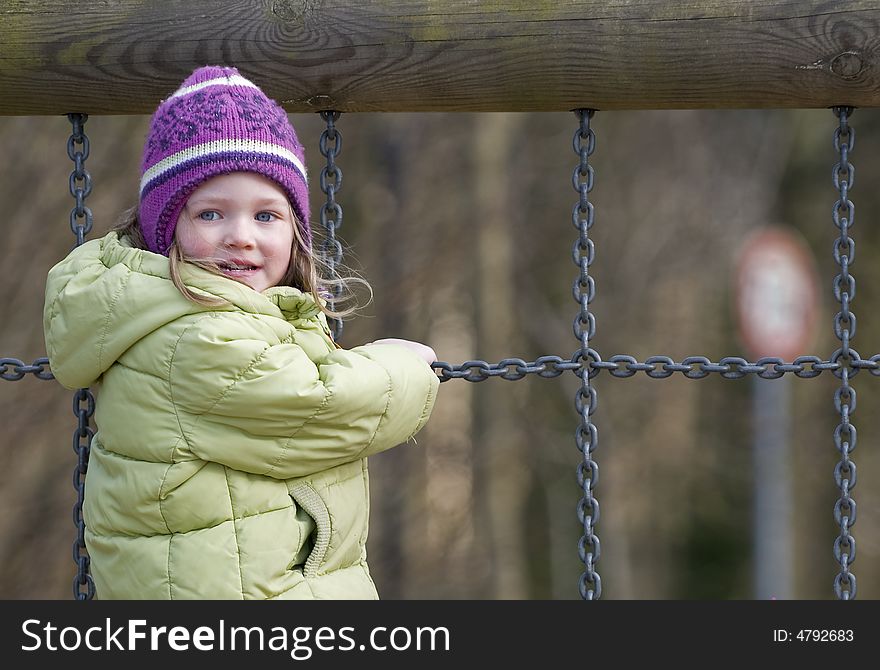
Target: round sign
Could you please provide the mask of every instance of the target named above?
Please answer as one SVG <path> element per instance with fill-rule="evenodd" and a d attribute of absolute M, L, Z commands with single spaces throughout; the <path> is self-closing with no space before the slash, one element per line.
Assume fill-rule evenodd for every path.
<path fill-rule="evenodd" d="M 736 302 L 740 336 L 751 357 L 779 357 L 788 362 L 800 355 L 806 354 L 814 339 L 818 312 L 818 283 L 814 260 L 802 237 L 794 231 L 780 227 L 769 227 L 758 230 L 748 237 L 741 250 L 737 265 L 736 282 Z"/>

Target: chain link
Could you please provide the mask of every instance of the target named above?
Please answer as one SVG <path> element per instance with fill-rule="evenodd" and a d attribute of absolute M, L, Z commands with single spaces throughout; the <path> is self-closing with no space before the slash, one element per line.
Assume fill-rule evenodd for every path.
<path fill-rule="evenodd" d="M 573 322 L 573 333 L 580 343 L 580 349 L 572 358 L 572 362 L 600 361 L 599 356 L 588 346 L 595 333 L 595 318 L 588 308 L 595 295 L 595 283 L 589 272 L 595 253 L 594 245 L 588 234 L 595 220 L 593 206 L 589 201 L 589 194 L 593 187 L 594 175 L 593 167 L 589 163 L 589 157 L 595 149 L 596 141 L 590 122 L 595 110 L 579 109 L 574 111 L 580 122 L 573 136 L 572 147 L 579 160 L 572 173 L 572 185 L 579 197 L 572 210 L 572 223 L 578 234 L 572 248 L 573 263 L 579 268 L 579 274 L 573 285 L 573 297 L 580 309 Z M 585 568 L 578 582 L 580 596 L 586 601 L 601 598 L 601 578 L 595 568 L 601 554 L 601 545 L 594 529 L 600 518 L 600 508 L 593 491 L 599 480 L 599 468 L 592 455 L 598 444 L 598 431 L 591 419 L 597 405 L 597 393 L 590 383 L 594 373 L 590 367 L 582 365 L 577 373 L 582 383 L 575 396 L 575 406 L 581 420 L 575 435 L 577 446 L 583 457 L 577 468 L 577 480 L 582 496 L 577 506 L 577 517 L 584 530 L 578 544 L 578 555 Z"/>
<path fill-rule="evenodd" d="M 778 358 L 762 358 L 753 363 L 734 357 L 727 357 L 716 363 L 703 356 L 690 356 L 677 363 L 671 358 L 664 356 L 652 356 L 640 363 L 635 357 L 622 354 L 614 355 L 604 362 L 595 350 L 589 349 L 586 357 L 578 350 L 568 359 L 553 355 L 542 356 L 531 362 L 518 358 L 507 358 L 495 364 L 480 360 L 472 360 L 456 365 L 445 362 L 432 363 L 441 383 L 456 379 L 479 383 L 495 376 L 508 381 L 517 381 L 531 374 L 544 378 L 556 378 L 569 370 L 580 376 L 585 360 L 589 360 L 590 379 L 604 370 L 616 378 L 629 378 L 640 372 L 645 372 L 647 376 L 659 379 L 666 378 L 677 372 L 690 379 L 702 379 L 715 372 L 728 379 L 739 379 L 751 374 L 767 379 L 776 379 L 789 372 L 800 378 L 813 378 L 825 371 L 831 371 L 839 377 L 841 350 L 836 351 L 832 360 L 823 360 L 816 356 L 800 356 L 789 364 Z M 44 357 L 27 364 L 16 358 L 0 358 L 0 379 L 7 381 L 19 381 L 29 374 L 43 380 L 55 380 L 54 376 L 48 368 L 50 359 Z M 857 350 L 850 348 L 852 372 L 848 376 L 854 378 L 860 369 L 868 369 L 873 376 L 880 376 L 880 353 L 868 359 L 860 359 Z"/>
<path fill-rule="evenodd" d="M 24 378 L 28 374 L 32 374 L 36 377 L 43 380 L 51 380 L 55 379 L 51 371 L 47 369 L 49 363 L 48 358 L 43 357 L 37 359 L 30 365 L 16 358 L 0 358 L 0 379 L 7 381 L 18 381 Z"/>
<path fill-rule="evenodd" d="M 800 378 L 815 378 L 825 371 L 830 371 L 839 377 L 843 365 L 840 361 L 842 354 L 840 349 L 827 361 L 815 356 L 800 356 L 789 364 L 777 357 L 763 357 L 752 363 L 738 357 L 724 357 L 717 363 L 704 356 L 688 356 L 678 363 L 668 356 L 651 356 L 641 363 L 633 356 L 622 354 L 612 356 L 605 362 L 595 350 L 588 349 L 586 355 L 579 349 L 568 359 L 553 355 L 541 356 L 531 363 L 519 358 L 508 358 L 494 364 L 479 360 L 470 360 L 456 366 L 443 361 L 432 364 L 442 383 L 455 378 L 478 383 L 495 376 L 508 381 L 517 381 L 532 373 L 545 378 L 554 378 L 569 370 L 582 377 L 584 366 L 589 367 L 589 377 L 593 378 L 603 370 L 617 378 L 629 378 L 642 371 L 650 378 L 665 379 L 677 372 L 690 379 L 702 379 L 716 373 L 727 379 L 740 379 L 752 374 L 765 379 L 777 379 L 789 372 Z M 868 369 L 873 376 L 880 376 L 880 354 L 862 360 L 855 349 L 850 348 L 850 378 L 855 377 L 860 369 Z"/>
<path fill-rule="evenodd" d="M 326 261 L 331 278 L 338 279 L 337 266 L 341 264 L 343 253 L 342 245 L 335 236 L 342 223 L 343 215 L 342 207 L 336 200 L 336 195 L 342 185 L 343 173 L 335 161 L 342 147 L 342 136 L 334 124 L 340 117 L 339 111 L 321 111 L 320 115 L 327 125 L 321 135 L 319 144 L 320 152 L 327 159 L 320 175 L 320 186 L 327 199 L 320 212 L 321 222 L 326 234 L 321 248 L 321 252 Z M 334 317 L 330 319 L 333 339 L 338 342 L 344 329 L 342 319 Z M 341 296 L 342 286 L 334 285 L 331 290 L 333 295 L 328 301 L 328 306 L 332 309 Z"/>
<path fill-rule="evenodd" d="M 766 379 L 776 379 L 789 372 L 800 378 L 813 378 L 828 370 L 839 376 L 841 351 L 835 352 L 833 359 L 824 361 L 816 356 L 801 356 L 789 364 L 778 358 L 762 358 L 753 363 L 747 362 L 740 358 L 727 357 L 716 363 L 703 356 L 690 356 L 677 363 L 667 356 L 651 356 L 643 363 L 632 356 L 622 354 L 614 355 L 604 362 L 595 350 L 589 348 L 587 356 L 582 356 L 580 349 L 567 359 L 554 355 L 541 356 L 531 363 L 519 358 L 508 358 L 493 364 L 480 360 L 470 360 L 455 366 L 446 362 L 436 362 L 432 364 L 442 383 L 455 379 L 479 383 L 495 376 L 508 381 L 517 381 L 531 374 L 544 378 L 556 378 L 568 370 L 580 376 L 584 363 L 584 359 L 588 359 L 591 379 L 604 370 L 616 378 L 629 378 L 642 371 L 652 378 L 666 378 L 677 372 L 690 379 L 702 379 L 715 372 L 728 379 L 737 379 L 753 374 Z M 19 381 L 29 373 L 43 380 L 55 380 L 54 376 L 48 368 L 49 358 L 42 357 L 29 364 L 15 358 L 0 358 L 0 379 L 7 381 Z M 880 353 L 868 359 L 860 359 L 857 351 L 850 348 L 852 371 L 848 377 L 853 378 L 860 369 L 868 369 L 873 376 L 880 376 Z"/>
<path fill-rule="evenodd" d="M 536 374 L 541 377 L 548 378 L 557 377 L 567 371 L 579 371 L 583 366 L 579 361 L 568 361 L 558 356 L 541 356 L 533 362 L 528 362 L 518 358 L 507 358 L 496 364 L 490 364 L 484 361 L 478 360 L 467 361 L 457 366 L 444 362 L 436 362 L 431 365 L 439 373 L 440 383 L 455 379 L 461 379 L 472 382 L 480 382 L 493 377 L 499 377 L 504 380 L 513 381 L 520 380 L 530 374 Z"/>
<path fill-rule="evenodd" d="M 86 551 L 85 538 L 85 525 L 82 512 L 85 490 L 85 478 L 87 472 L 91 440 L 95 433 L 89 425 L 95 409 L 95 400 L 89 389 L 80 389 L 74 393 L 73 404 L 73 412 L 77 419 L 78 424 L 73 436 L 73 449 L 77 457 L 77 464 L 73 473 L 73 484 L 77 494 L 77 499 L 73 509 L 73 519 L 77 532 L 73 547 L 73 559 L 77 566 L 77 574 L 73 583 L 75 600 L 88 600 L 93 598 L 95 593 L 94 583 L 89 572 L 89 558 Z"/>
<path fill-rule="evenodd" d="M 855 295 L 855 279 L 848 271 L 854 260 L 855 244 L 848 231 L 854 224 L 855 208 L 848 196 L 854 182 L 854 168 L 849 161 L 849 155 L 854 146 L 854 130 L 848 126 L 848 119 L 854 109 L 850 107 L 834 107 L 833 111 L 840 121 L 834 132 L 834 149 L 839 152 L 839 160 L 832 169 L 832 182 L 839 196 L 833 207 L 833 221 L 840 233 L 833 246 L 833 255 L 840 269 L 833 282 L 834 295 L 841 307 L 834 319 L 834 332 L 842 345 L 830 359 L 839 365 L 833 374 L 841 380 L 834 396 L 835 407 L 840 416 L 840 421 L 834 432 L 834 443 L 841 457 L 834 469 L 835 482 L 839 489 L 839 497 L 835 503 L 833 515 L 841 531 L 833 544 L 833 554 L 841 569 L 834 579 L 834 591 L 839 600 L 850 600 L 856 597 L 856 578 L 849 568 L 855 560 L 856 542 L 850 531 L 856 520 L 856 504 L 850 493 L 856 482 L 856 466 L 849 456 L 856 447 L 857 433 L 851 417 L 856 407 L 856 391 L 848 383 L 857 370 L 853 365 L 860 360 L 856 351 L 850 347 L 856 331 L 856 319 L 850 305 Z"/>
<path fill-rule="evenodd" d="M 73 558 L 78 570 L 73 582 L 74 597 L 78 600 L 91 600 L 95 594 L 94 582 L 89 572 L 89 559 L 85 543 L 85 526 L 82 509 L 85 492 L 85 478 L 88 466 L 91 440 L 94 433 L 90 425 L 90 420 L 94 413 L 95 405 L 94 396 L 88 388 L 77 390 L 74 395 L 73 410 L 78 422 L 73 435 L 73 448 L 77 456 L 77 463 L 73 475 L 73 484 L 78 496 L 73 509 L 73 519 L 76 530 L 76 538 L 73 544 Z M 91 178 L 85 167 L 85 162 L 89 155 L 89 141 L 83 128 L 89 116 L 83 114 L 67 114 L 72 127 L 72 133 L 68 141 L 67 152 L 74 165 L 69 181 L 71 194 L 76 201 L 70 215 L 70 227 L 76 239 L 75 247 L 85 243 L 86 236 L 92 229 L 93 219 L 91 210 L 84 203 L 91 191 Z"/>
<path fill-rule="evenodd" d="M 68 118 L 72 126 L 72 132 L 68 140 L 67 151 L 69 157 L 74 163 L 74 168 L 69 177 L 69 190 L 75 201 L 75 205 L 70 214 L 70 227 L 76 238 L 76 247 L 84 243 L 86 235 L 92 230 L 93 222 L 93 216 L 91 210 L 85 204 L 85 200 L 90 194 L 92 189 L 91 178 L 85 167 L 85 162 L 89 155 L 90 147 L 88 138 L 84 131 L 84 126 L 88 118 L 86 114 L 68 114 Z"/>

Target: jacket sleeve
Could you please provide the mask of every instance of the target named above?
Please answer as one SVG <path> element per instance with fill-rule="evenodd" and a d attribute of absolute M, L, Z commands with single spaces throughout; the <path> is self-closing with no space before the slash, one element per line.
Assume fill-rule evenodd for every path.
<path fill-rule="evenodd" d="M 243 471 L 284 479 L 307 475 L 386 450 L 409 439 L 423 427 L 431 413 L 440 381 L 429 365 L 408 349 L 394 345 L 366 345 L 347 350 L 338 349 L 315 361 L 294 341 L 273 344 L 260 336 L 229 338 L 223 315 L 203 317 L 183 333 L 174 351 L 169 375 L 173 406 L 195 420 L 180 421 L 192 455 Z"/>

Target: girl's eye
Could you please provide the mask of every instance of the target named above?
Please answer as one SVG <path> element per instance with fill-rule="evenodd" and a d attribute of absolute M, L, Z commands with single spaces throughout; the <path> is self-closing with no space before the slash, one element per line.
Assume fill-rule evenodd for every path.
<path fill-rule="evenodd" d="M 264 222 L 270 222 L 276 217 L 270 212 L 265 211 L 257 213 L 255 217 L 257 221 Z"/>
<path fill-rule="evenodd" d="M 219 219 L 219 213 L 212 210 L 202 212 L 198 215 L 201 220 L 208 221 L 213 221 Z"/>

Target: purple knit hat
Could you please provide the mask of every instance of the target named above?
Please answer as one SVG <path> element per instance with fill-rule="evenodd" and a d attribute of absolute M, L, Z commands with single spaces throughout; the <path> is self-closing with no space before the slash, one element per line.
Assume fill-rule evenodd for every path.
<path fill-rule="evenodd" d="M 195 70 L 168 99 L 163 101 L 153 115 L 144 147 L 139 207 L 139 222 L 149 250 L 167 256 L 179 215 L 189 197 L 198 186 L 213 176 L 241 171 L 259 173 L 277 182 L 285 191 L 295 214 L 302 223 L 302 232 L 307 244 L 311 246 L 307 177 L 304 162 L 304 151 L 284 110 L 232 67 L 207 66 Z"/>

